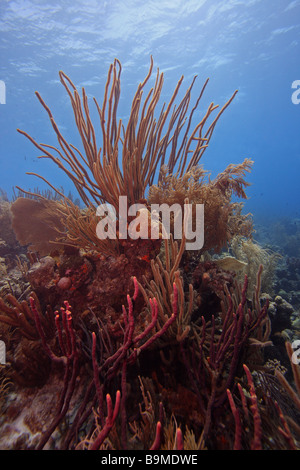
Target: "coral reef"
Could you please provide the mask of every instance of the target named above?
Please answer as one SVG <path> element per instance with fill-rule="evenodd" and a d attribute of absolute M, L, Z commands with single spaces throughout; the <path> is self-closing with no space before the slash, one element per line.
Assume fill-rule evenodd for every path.
<path fill-rule="evenodd" d="M 268 250 L 281 254 L 281 259 L 278 259 L 274 275 L 274 283 L 273 287 L 275 292 L 299 310 L 300 304 L 300 222 L 298 217 L 276 217 L 276 220 L 268 220 L 264 223 L 256 224 L 256 237 L 260 244 Z"/>
<path fill-rule="evenodd" d="M 170 100 L 156 116 L 163 85 L 163 74 L 157 72 L 154 86 L 147 92 L 146 87 L 152 76 L 153 62 L 152 57 L 149 72 L 136 91 L 126 128 L 117 117 L 120 88 L 121 64 L 116 60 L 109 69 L 102 107 L 94 100 L 100 120 L 101 146 L 91 120 L 87 95 L 83 88 L 81 97 L 72 81 L 61 71 L 60 79 L 70 99 L 83 149 L 76 148 L 63 137 L 49 108 L 37 92 L 37 97 L 47 113 L 58 141 L 58 147 L 38 143 L 24 131 L 19 131 L 24 135 L 71 179 L 79 195 L 81 207 L 43 177 L 55 194 L 24 191 L 12 204 L 5 201 L 5 233 L 15 233 L 11 249 L 14 258 L 4 257 L 3 280 L 7 279 L 8 290 L 3 288 L 0 300 L 0 338 L 6 345 L 6 362 L 1 369 L 0 384 L 1 412 L 0 449 L 166 450 L 243 449 L 296 449 L 300 446 L 299 419 L 299 366 L 292 362 L 291 348 L 287 331 L 293 327 L 292 309 L 279 295 L 273 299 L 267 282 L 274 268 L 272 255 L 251 241 L 253 227 L 251 217 L 242 213 L 242 204 L 233 201 L 233 197 L 246 199 L 247 182 L 243 179 L 253 163 L 247 159 L 239 165 L 230 165 L 211 181 L 199 163 L 219 119 L 236 94 L 213 116 L 217 106 L 211 104 L 199 123 L 192 127 L 193 117 L 206 87 L 207 81 L 188 115 L 195 78 L 179 103 L 175 104 L 183 78 L 178 83 Z M 174 238 L 171 223 L 169 237 L 122 238 L 123 221 L 119 209 L 119 196 L 127 196 L 127 204 L 143 203 L 142 216 L 148 220 L 150 204 L 187 204 L 205 206 L 205 244 L 200 250 L 187 251 L 184 224 L 180 241 Z M 103 202 L 115 207 L 117 239 L 98 239 L 95 229 L 102 216 L 97 216 L 96 207 Z"/>

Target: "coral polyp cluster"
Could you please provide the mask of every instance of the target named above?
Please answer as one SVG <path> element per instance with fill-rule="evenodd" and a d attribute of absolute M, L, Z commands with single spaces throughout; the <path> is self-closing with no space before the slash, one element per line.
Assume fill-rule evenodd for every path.
<path fill-rule="evenodd" d="M 152 57 L 149 72 L 134 96 L 127 125 L 117 118 L 120 93 L 121 63 L 116 60 L 109 69 L 102 106 L 94 99 L 100 122 L 99 134 L 92 124 L 87 96 L 83 88 L 81 95 L 69 77 L 60 71 L 60 79 L 70 99 L 82 145 L 82 150 L 67 142 L 58 127 L 49 107 L 37 92 L 38 98 L 50 120 L 58 145 L 39 144 L 24 131 L 20 131 L 44 154 L 40 157 L 52 160 L 73 182 L 81 200 L 79 205 L 40 175 L 35 175 L 48 183 L 55 196 L 21 190 L 20 196 L 9 207 L 9 223 L 14 232 L 17 257 L 10 267 L 10 277 L 0 299 L 0 339 L 6 344 L 6 363 L 1 370 L 0 383 L 1 418 L 0 447 L 15 449 L 157 450 L 252 449 L 276 449 L 299 448 L 299 369 L 291 360 L 291 346 L 287 344 L 286 369 L 268 356 L 268 350 L 274 353 L 270 296 L 261 294 L 263 265 L 255 263 L 256 277 L 248 262 L 224 251 L 235 246 L 251 248 L 252 219 L 242 212 L 242 204 L 233 201 L 233 197 L 245 199 L 248 184 L 244 179 L 253 162 L 248 159 L 237 165 L 230 165 L 211 181 L 199 163 L 219 119 L 236 94 L 214 115 L 218 107 L 212 103 L 200 121 L 194 124 L 195 113 L 206 87 L 206 81 L 188 115 L 195 78 L 179 103 L 174 105 L 184 78 L 179 81 L 169 102 L 157 113 L 163 86 L 163 75 L 158 70 L 153 87 L 147 92 L 146 87 L 152 76 L 153 62 Z M 171 217 L 169 236 L 126 238 L 121 229 L 122 222 L 119 210 L 119 198 L 125 196 L 128 204 L 142 204 L 147 218 L 151 204 L 183 207 L 188 203 L 194 211 L 198 203 L 204 205 L 204 243 L 200 250 L 188 250 L 184 222 L 181 240 L 174 235 L 175 218 Z M 96 208 L 100 204 L 110 204 L 115 210 L 116 238 L 99 239 L 96 229 L 99 219 Z M 285 370 L 290 374 L 291 386 L 285 376 Z"/>

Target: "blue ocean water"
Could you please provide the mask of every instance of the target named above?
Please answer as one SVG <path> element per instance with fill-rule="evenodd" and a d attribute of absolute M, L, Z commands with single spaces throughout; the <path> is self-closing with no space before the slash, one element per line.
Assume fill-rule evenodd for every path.
<path fill-rule="evenodd" d="M 152 54 L 155 67 L 164 72 L 165 79 L 162 98 L 169 99 L 180 77 L 184 75 L 183 90 L 188 87 L 194 75 L 198 76 L 194 92 L 199 92 L 206 78 L 210 80 L 197 115 L 201 118 L 208 105 L 213 102 L 222 106 L 237 88 L 239 93 L 219 121 L 210 144 L 201 162 L 214 176 L 229 164 L 242 162 L 246 157 L 254 160 L 254 168 L 246 179 L 251 183 L 245 208 L 260 218 L 287 216 L 300 219 L 299 203 L 300 147 L 299 127 L 300 123 L 300 95 L 291 85 L 300 78 L 300 0 L 231 0 L 227 1 L 209 0 L 88 0 L 0 0 L 0 77 L 2 88 L 0 111 L 0 188 L 11 197 L 14 185 L 29 189 L 46 187 L 33 176 L 25 175 L 29 170 L 43 175 L 57 186 L 63 186 L 66 192 L 74 189 L 65 175 L 51 162 L 37 159 L 39 153 L 28 140 L 15 130 L 19 128 L 29 133 L 39 142 L 55 145 L 55 137 L 45 111 L 34 94 L 37 89 L 51 109 L 58 125 L 68 141 L 76 145 L 78 138 L 68 97 L 59 80 L 58 71 L 63 70 L 79 88 L 84 86 L 90 99 L 95 96 L 101 103 L 109 65 L 116 56 L 122 63 L 121 95 L 119 115 L 125 123 L 137 85 L 146 75 Z M 298 99 L 292 101 L 293 92 Z"/>

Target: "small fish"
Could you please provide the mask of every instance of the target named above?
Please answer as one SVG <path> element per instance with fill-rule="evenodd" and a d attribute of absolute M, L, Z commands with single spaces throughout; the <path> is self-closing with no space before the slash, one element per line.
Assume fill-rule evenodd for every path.
<path fill-rule="evenodd" d="M 150 263 L 151 260 L 150 259 L 149 255 L 147 254 L 141 257 L 140 258 L 140 259 L 149 263 Z"/>

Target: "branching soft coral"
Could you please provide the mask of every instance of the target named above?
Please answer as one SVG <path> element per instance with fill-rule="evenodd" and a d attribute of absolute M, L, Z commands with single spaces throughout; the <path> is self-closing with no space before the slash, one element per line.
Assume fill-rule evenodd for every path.
<path fill-rule="evenodd" d="M 94 99 L 100 122 L 100 133 L 96 131 L 92 122 L 86 92 L 82 88 L 82 97 L 70 78 L 63 72 L 59 73 L 61 81 L 70 99 L 74 114 L 77 130 L 81 140 L 83 149 L 78 148 L 67 142 L 56 123 L 51 111 L 37 91 L 37 97 L 47 113 L 59 145 L 40 144 L 26 132 L 18 129 L 21 134 L 25 135 L 42 154 L 39 158 L 51 159 L 67 176 L 74 184 L 82 201 L 88 209 L 88 213 L 80 213 L 75 210 L 72 202 L 57 188 L 44 177 L 35 173 L 28 173 L 38 177 L 48 184 L 60 197 L 61 213 L 66 216 L 63 224 L 66 242 L 93 249 L 99 245 L 100 250 L 111 253 L 116 249 L 114 240 L 98 240 L 91 232 L 95 225 L 95 215 L 97 204 L 108 203 L 115 207 L 117 219 L 119 208 L 119 196 L 127 196 L 128 207 L 144 199 L 149 188 L 158 177 L 159 188 L 163 192 L 165 175 L 163 167 L 167 167 L 174 189 L 182 199 L 184 190 L 188 190 L 185 198 L 190 196 L 197 202 L 205 201 L 207 208 L 207 229 L 206 240 L 211 240 L 208 247 L 215 246 L 218 251 L 228 237 L 225 228 L 233 209 L 229 202 L 232 192 L 239 197 L 245 197 L 244 188 L 248 184 L 242 178 L 251 165 L 250 159 L 239 165 L 231 165 L 212 182 L 199 187 L 199 180 L 205 176 L 203 170 L 197 169 L 200 159 L 207 148 L 218 120 L 236 95 L 237 90 L 219 111 L 213 115 L 218 106 L 211 103 L 200 122 L 193 126 L 193 118 L 208 82 L 208 79 L 202 88 L 194 106 L 189 109 L 196 76 L 178 104 L 174 104 L 183 81 L 183 77 L 179 80 L 170 100 L 156 116 L 162 92 L 164 78 L 158 69 L 154 86 L 146 93 L 145 88 L 151 78 L 153 67 L 153 60 L 151 56 L 150 69 L 143 82 L 139 84 L 133 99 L 127 126 L 123 125 L 117 114 L 120 95 L 120 86 L 121 64 L 117 59 L 109 68 L 102 106 Z M 212 236 L 217 223 L 219 235 L 216 239 Z M 150 203 L 154 198 L 155 192 L 153 188 L 150 192 Z M 181 189 L 175 189 L 177 178 Z M 31 231 L 35 232 L 35 225 L 31 224 Z M 60 225 L 63 217 L 57 221 Z"/>
<path fill-rule="evenodd" d="M 189 172 L 182 176 L 168 174 L 167 168 L 163 168 L 161 175 L 161 179 L 158 184 L 150 187 L 149 191 L 148 202 L 151 204 L 161 204 L 166 203 L 170 205 L 177 203 L 183 206 L 186 197 L 190 204 L 204 204 L 204 244 L 202 251 L 213 249 L 218 253 L 236 235 L 250 236 L 252 232 L 252 222 L 249 216 L 241 213 L 242 208 L 241 204 L 232 201 L 232 196 L 236 196 L 244 199 L 246 198 L 245 188 L 249 185 L 243 178 L 250 169 L 253 162 L 246 158 L 242 164 L 235 165 L 231 164 L 213 180 L 205 180 L 206 172 L 200 167 L 194 167 Z"/>

